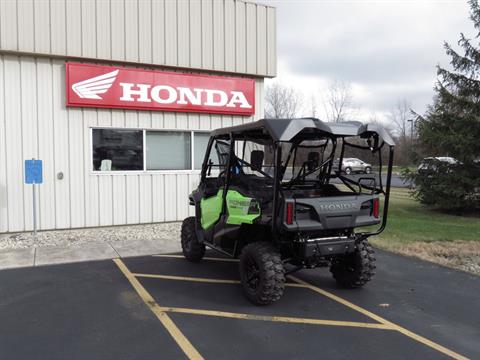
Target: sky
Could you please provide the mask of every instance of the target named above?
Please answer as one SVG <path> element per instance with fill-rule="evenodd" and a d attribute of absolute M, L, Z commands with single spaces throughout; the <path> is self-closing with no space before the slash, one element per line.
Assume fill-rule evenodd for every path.
<path fill-rule="evenodd" d="M 358 120 L 367 121 L 374 116 L 381 121 L 388 121 L 388 115 L 399 101 L 406 100 L 414 111 L 422 114 L 432 99 L 436 76 L 436 64 L 449 67 L 449 60 L 443 47 L 444 40 L 456 47 L 461 32 L 472 38 L 476 34 L 469 18 L 469 7 L 466 0 L 435 1 L 419 0 L 346 1 L 308 0 L 258 0 L 263 4 L 275 6 L 277 10 L 277 79 L 265 81 L 267 85 L 273 81 L 294 87 L 303 93 L 304 105 L 302 116 L 310 116 L 312 97 L 316 98 L 318 117 L 324 116 L 322 101 L 329 84 L 336 80 L 351 84 L 354 111 L 351 116 Z"/>

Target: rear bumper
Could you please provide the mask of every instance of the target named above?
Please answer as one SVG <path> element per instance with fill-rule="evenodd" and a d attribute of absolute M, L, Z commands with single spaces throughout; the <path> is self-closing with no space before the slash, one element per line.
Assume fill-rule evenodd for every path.
<path fill-rule="evenodd" d="M 300 243 L 300 254 L 303 258 L 307 258 L 320 256 L 322 257 L 334 255 L 339 255 L 353 252 L 355 248 L 355 239 L 348 237 L 330 237 L 326 238 L 310 239 L 303 241 L 305 242 Z"/>
<path fill-rule="evenodd" d="M 296 232 L 300 231 L 305 232 L 317 232 L 322 230 L 343 229 L 347 229 L 367 226 L 378 225 L 381 221 L 370 216 L 360 216 L 356 217 L 351 215 L 346 215 L 347 216 L 324 217 L 323 221 L 307 219 L 298 219 L 291 225 L 283 224 L 285 230 L 289 232 Z"/>

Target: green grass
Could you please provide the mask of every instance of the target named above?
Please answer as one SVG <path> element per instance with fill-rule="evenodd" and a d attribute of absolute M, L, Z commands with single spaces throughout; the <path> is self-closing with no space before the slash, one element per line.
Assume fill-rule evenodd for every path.
<path fill-rule="evenodd" d="M 392 249 L 405 244 L 418 241 L 424 241 L 428 242 L 439 241 L 452 241 L 457 240 L 480 241 L 480 219 L 473 217 L 464 217 L 439 213 L 425 207 L 410 197 L 408 189 L 392 189 L 390 201 L 388 221 L 386 230 L 381 235 L 371 238 L 373 243 L 383 248 Z"/>

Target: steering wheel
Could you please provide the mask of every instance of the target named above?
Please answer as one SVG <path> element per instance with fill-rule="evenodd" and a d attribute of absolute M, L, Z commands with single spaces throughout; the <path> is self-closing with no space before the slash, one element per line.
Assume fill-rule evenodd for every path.
<path fill-rule="evenodd" d="M 226 168 L 220 172 L 218 176 L 219 177 L 225 176 L 226 174 L 227 169 Z"/>

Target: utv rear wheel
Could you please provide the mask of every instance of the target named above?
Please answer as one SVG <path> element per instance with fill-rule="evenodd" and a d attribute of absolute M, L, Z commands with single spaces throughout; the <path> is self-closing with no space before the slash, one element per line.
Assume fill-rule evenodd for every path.
<path fill-rule="evenodd" d="M 183 254 L 187 260 L 194 262 L 200 261 L 203 257 L 205 253 L 205 245 L 199 242 L 197 238 L 195 229 L 196 223 L 195 217 L 188 217 L 183 221 L 181 231 L 181 242 Z"/>
<path fill-rule="evenodd" d="M 361 287 L 371 280 L 375 273 L 375 261 L 374 250 L 366 239 L 358 243 L 354 252 L 340 257 L 335 258 L 332 262 L 330 269 L 336 281 L 341 285 L 348 288 L 357 288 Z"/>
<path fill-rule="evenodd" d="M 247 298 L 256 305 L 265 305 L 270 304 L 280 299 L 283 294 L 285 285 L 285 270 L 279 253 L 269 242 L 256 242 L 246 246 L 242 251 L 240 258 L 240 277 L 244 292 Z"/>

